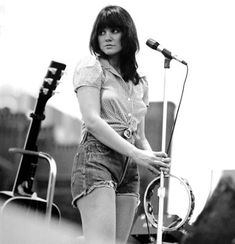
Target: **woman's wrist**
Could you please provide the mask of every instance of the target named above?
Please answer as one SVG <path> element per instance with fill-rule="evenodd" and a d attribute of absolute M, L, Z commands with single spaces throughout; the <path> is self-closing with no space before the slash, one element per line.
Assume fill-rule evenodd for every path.
<path fill-rule="evenodd" d="M 135 157 L 137 152 L 138 148 L 137 148 L 132 144 L 130 144 L 130 148 L 128 152 L 128 155 L 126 156 L 133 158 Z"/>

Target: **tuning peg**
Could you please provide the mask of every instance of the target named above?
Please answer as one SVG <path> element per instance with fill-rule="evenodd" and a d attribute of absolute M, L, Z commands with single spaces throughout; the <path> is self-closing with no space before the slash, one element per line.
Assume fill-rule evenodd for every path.
<path fill-rule="evenodd" d="M 44 81 L 50 85 L 52 84 L 53 80 L 52 78 L 44 78 Z"/>
<path fill-rule="evenodd" d="M 44 95 L 47 95 L 49 91 L 49 89 L 47 88 L 42 88 L 42 91 Z"/>
<path fill-rule="evenodd" d="M 48 69 L 54 76 L 56 74 L 57 70 L 57 68 L 49 67 Z"/>
<path fill-rule="evenodd" d="M 57 85 L 60 85 L 62 82 L 63 81 L 57 81 Z"/>
<path fill-rule="evenodd" d="M 62 71 L 61 72 L 61 76 L 63 76 L 68 73 L 64 70 Z"/>
<path fill-rule="evenodd" d="M 52 96 L 53 96 L 60 93 L 61 92 L 55 91 L 52 92 Z"/>

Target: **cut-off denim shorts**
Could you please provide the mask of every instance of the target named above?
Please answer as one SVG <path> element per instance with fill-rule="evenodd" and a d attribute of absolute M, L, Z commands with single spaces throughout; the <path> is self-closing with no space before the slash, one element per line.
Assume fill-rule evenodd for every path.
<path fill-rule="evenodd" d="M 73 165 L 71 179 L 72 205 L 76 208 L 76 201 L 80 198 L 88 194 L 98 187 L 112 187 L 115 191 L 117 195 L 128 195 L 137 197 L 137 201 L 139 201 L 139 189 L 140 181 L 138 168 L 136 163 L 129 158 L 115 151 L 103 144 L 99 141 L 90 133 L 87 131 L 83 138 L 78 147 L 78 150 L 75 156 Z"/>

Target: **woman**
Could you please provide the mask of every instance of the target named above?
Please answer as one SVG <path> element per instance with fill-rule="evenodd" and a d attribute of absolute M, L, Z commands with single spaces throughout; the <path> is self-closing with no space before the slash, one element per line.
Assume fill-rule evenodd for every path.
<path fill-rule="evenodd" d="M 82 138 L 74 162 L 72 174 L 72 185 L 73 205 L 78 208 L 81 214 L 83 231 L 86 243 L 90 244 L 97 243 L 107 244 L 126 243 L 128 238 L 139 199 L 139 176 L 137 165 L 143 165 L 157 175 L 161 169 L 168 173 L 170 160 L 165 153 L 152 151 L 144 132 L 144 120 L 148 104 L 148 87 L 145 78 L 140 76 L 137 71 L 136 53 L 139 49 L 139 44 L 135 24 L 127 11 L 119 6 L 107 6 L 101 10 L 95 21 L 90 39 L 90 50 L 93 56 L 79 63 L 74 73 L 74 85 L 83 119 Z"/>

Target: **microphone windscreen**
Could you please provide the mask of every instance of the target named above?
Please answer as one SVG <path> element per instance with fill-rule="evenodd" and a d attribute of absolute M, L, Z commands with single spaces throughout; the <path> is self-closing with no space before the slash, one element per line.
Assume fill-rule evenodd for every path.
<path fill-rule="evenodd" d="M 153 39 L 149 39 L 146 41 L 146 45 L 153 49 L 157 50 L 157 48 L 160 44 L 154 40 Z"/>

